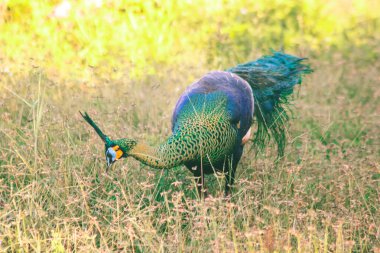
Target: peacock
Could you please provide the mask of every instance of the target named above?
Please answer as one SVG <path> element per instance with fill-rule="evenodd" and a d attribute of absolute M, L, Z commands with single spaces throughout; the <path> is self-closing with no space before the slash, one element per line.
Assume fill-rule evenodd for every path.
<path fill-rule="evenodd" d="M 286 128 L 289 118 L 287 106 L 295 85 L 300 84 L 304 75 L 312 72 L 310 66 L 304 63 L 305 58 L 301 58 L 280 52 L 273 52 L 272 55 L 262 57 L 254 61 L 238 65 L 225 71 L 212 71 L 202 77 L 187 88 L 176 103 L 172 117 L 172 134 L 162 143 L 156 146 L 150 146 L 138 140 L 127 138 L 113 140 L 104 134 L 87 113 L 81 114 L 87 123 L 93 127 L 105 144 L 105 150 L 107 169 L 116 161 L 122 158 L 132 157 L 151 167 L 159 169 L 167 169 L 183 165 L 192 172 L 196 179 L 197 189 L 200 195 L 204 196 L 205 189 L 204 175 L 220 172 L 225 174 L 225 196 L 229 195 L 234 182 L 236 169 L 243 152 L 244 147 L 251 137 L 251 128 L 254 121 L 257 125 L 252 144 L 256 151 L 264 148 L 273 138 L 277 145 L 277 152 L 279 157 L 283 157 L 286 140 Z"/>

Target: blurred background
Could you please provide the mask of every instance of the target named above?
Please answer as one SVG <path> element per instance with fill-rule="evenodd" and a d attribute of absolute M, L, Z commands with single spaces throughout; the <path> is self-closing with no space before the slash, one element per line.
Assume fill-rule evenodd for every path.
<path fill-rule="evenodd" d="M 9 252 L 117 252 L 380 252 L 380 85 L 380 0 L 223 1 L 81 0 L 0 0 L 0 251 Z M 275 165 L 275 146 L 270 146 L 257 156 L 247 147 L 237 171 L 236 184 L 231 202 L 223 200 L 221 176 L 210 176 L 206 181 L 212 197 L 204 202 L 198 201 L 190 173 L 181 167 L 166 171 L 153 170 L 131 159 L 120 162 L 105 175 L 104 146 L 94 132 L 81 118 L 78 111 L 88 111 L 104 132 L 113 138 L 130 137 L 156 146 L 170 135 L 171 113 L 178 98 L 187 86 L 211 70 L 221 70 L 270 54 L 272 50 L 283 50 L 288 53 L 307 58 L 314 71 L 295 91 L 286 155 Z"/>
<path fill-rule="evenodd" d="M 37 65 L 54 73 L 66 76 L 74 72 L 76 76 L 87 74 L 89 65 L 100 73 L 105 71 L 109 77 L 111 68 L 120 69 L 132 77 L 158 73 L 164 67 L 183 66 L 182 68 L 202 65 L 205 69 L 223 68 L 251 59 L 269 51 L 283 49 L 309 57 L 322 56 L 330 57 L 339 52 L 347 55 L 359 50 L 364 60 L 375 61 L 379 51 L 372 50 L 379 44 L 379 22 L 380 2 L 375 0 L 299 1 L 287 1 L 277 0 L 269 2 L 263 1 L 204 1 L 200 0 L 184 1 L 111 1 L 104 0 L 60 1 L 50 1 L 2 0 L 0 4 L 0 33 L 2 71 L 17 71 L 18 64 L 32 61 Z"/>

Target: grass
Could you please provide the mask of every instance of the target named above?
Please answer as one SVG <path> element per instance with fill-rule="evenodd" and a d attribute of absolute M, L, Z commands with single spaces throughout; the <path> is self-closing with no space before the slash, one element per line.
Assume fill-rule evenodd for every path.
<path fill-rule="evenodd" d="M 44 251 L 59 252 L 120 251 L 149 252 L 153 251 L 278 252 L 370 252 L 379 250 L 379 153 L 379 95 L 377 70 L 380 66 L 378 61 L 365 65 L 355 64 L 357 55 L 347 59 L 338 54 L 331 60 L 310 59 L 316 70 L 296 93 L 292 124 L 289 128 L 290 139 L 285 159 L 274 167 L 272 147 L 255 159 L 252 151 L 246 149 L 238 169 L 237 180 L 231 202 L 223 199 L 221 178 L 210 177 L 206 179 L 213 196 L 203 202 L 198 200 L 191 175 L 182 167 L 167 171 L 153 170 L 131 159 L 119 163 L 106 175 L 102 143 L 80 117 L 78 110 L 88 110 L 108 134 L 114 137 L 142 138 L 155 145 L 169 135 L 171 110 L 180 94 L 193 76 L 199 76 L 208 70 L 194 68 L 192 73 L 178 75 L 175 71 L 156 77 L 155 82 L 149 79 L 137 81 L 121 79 L 113 83 L 106 89 L 100 84 L 93 87 L 79 84 L 70 88 L 62 83 L 51 82 L 40 69 L 31 68 L 28 75 L 18 74 L 2 77 L 3 89 L 1 93 L 0 206 L 0 246 L 3 251 Z M 166 87 L 163 83 L 174 83 L 175 87 Z"/>
<path fill-rule="evenodd" d="M 270 6 L 261 1 L 247 6 L 244 0 L 226 2 L 224 6 L 220 1 L 162 1 L 161 5 L 151 1 L 103 1 L 103 8 L 92 6 L 96 1 L 72 1 L 74 11 L 66 18 L 52 18 L 51 12 L 60 2 L 14 0 L 0 2 L 0 173 L 0 252 L 245 252 L 380 252 L 380 93 L 379 4 L 375 1 L 350 1 L 349 8 L 345 0 L 334 1 L 328 4 L 316 1 L 273 1 Z M 237 170 L 237 179 L 230 202 L 223 198 L 223 178 L 219 175 L 206 177 L 206 182 L 212 197 L 199 201 L 191 174 L 183 166 L 165 171 L 153 170 L 131 159 L 120 161 L 106 174 L 104 146 L 98 137 L 83 120 L 78 111 L 87 111 L 106 133 L 112 138 L 130 137 L 156 145 L 170 135 L 171 114 L 177 99 L 187 86 L 212 69 L 224 69 L 267 53 L 270 47 L 276 48 L 286 47 L 286 52 L 309 57 L 314 71 L 295 92 L 292 119 L 288 129 L 289 140 L 284 159 L 275 165 L 275 146 L 270 146 L 256 157 L 254 151 L 246 148 Z"/>

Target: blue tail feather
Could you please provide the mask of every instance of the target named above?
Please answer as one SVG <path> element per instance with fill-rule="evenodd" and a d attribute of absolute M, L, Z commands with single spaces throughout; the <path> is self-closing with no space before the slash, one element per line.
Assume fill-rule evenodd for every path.
<path fill-rule="evenodd" d="M 302 63 L 305 59 L 275 51 L 272 56 L 265 56 L 257 60 L 242 64 L 236 66 L 227 70 L 228 71 L 238 75 L 247 81 L 252 88 L 255 101 L 255 114 L 258 125 L 255 135 L 254 143 L 259 149 L 265 147 L 271 137 L 275 139 L 278 147 L 278 155 L 283 156 L 286 143 L 286 125 L 289 119 L 288 113 L 289 97 L 293 92 L 293 87 L 298 84 L 301 84 L 303 75 L 313 72 L 309 65 Z"/>

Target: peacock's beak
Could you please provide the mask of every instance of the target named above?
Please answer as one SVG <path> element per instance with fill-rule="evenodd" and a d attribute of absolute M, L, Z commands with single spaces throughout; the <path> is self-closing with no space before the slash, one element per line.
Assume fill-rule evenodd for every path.
<path fill-rule="evenodd" d="M 107 167 L 106 169 L 107 173 L 112 164 L 112 162 L 108 157 L 107 159 Z"/>
<path fill-rule="evenodd" d="M 106 154 L 107 170 L 108 172 L 108 170 L 115 161 L 116 159 L 116 153 L 113 149 L 113 147 L 112 149 L 111 147 L 107 149 Z"/>

